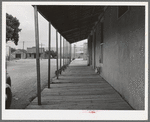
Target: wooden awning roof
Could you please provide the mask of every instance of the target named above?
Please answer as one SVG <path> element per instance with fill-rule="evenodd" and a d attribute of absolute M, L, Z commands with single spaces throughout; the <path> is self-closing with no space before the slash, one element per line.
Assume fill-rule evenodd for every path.
<path fill-rule="evenodd" d="M 103 13 L 104 7 L 105 6 L 80 6 L 74 5 L 70 6 L 66 5 L 65 6 L 59 5 L 37 5 L 38 12 L 53 25 L 64 38 L 71 43 L 77 42 L 88 38 L 88 36 L 90 33 L 93 27 L 98 20 L 99 16 Z"/>

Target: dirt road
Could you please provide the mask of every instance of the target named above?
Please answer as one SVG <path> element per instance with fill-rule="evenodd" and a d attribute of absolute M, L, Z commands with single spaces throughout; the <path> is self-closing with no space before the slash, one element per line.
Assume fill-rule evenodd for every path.
<path fill-rule="evenodd" d="M 11 107 L 11 109 L 24 109 L 30 102 L 32 100 L 36 97 L 37 93 L 37 85 L 36 68 L 36 60 L 34 59 L 21 59 L 19 60 L 13 61 L 9 61 L 7 64 L 7 71 L 9 74 L 11 78 L 12 82 L 12 91 L 13 97 Z M 41 73 L 40 71 L 41 77 L 41 90 L 43 90 L 43 88 L 47 86 L 48 80 L 48 59 L 44 59 L 40 60 L 40 67 Z M 54 72 L 56 71 L 56 61 L 55 59 L 51 59 L 51 77 L 53 77 L 55 76 Z"/>

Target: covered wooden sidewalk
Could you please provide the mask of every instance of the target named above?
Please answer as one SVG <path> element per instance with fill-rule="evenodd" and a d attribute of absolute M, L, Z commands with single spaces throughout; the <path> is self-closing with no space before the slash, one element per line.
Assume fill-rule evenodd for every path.
<path fill-rule="evenodd" d="M 38 98 L 36 98 L 25 108 L 28 109 L 46 109 L 53 110 L 57 109 L 62 110 L 109 110 L 132 110 L 131 106 L 109 85 L 106 81 L 97 74 L 94 71 L 92 67 L 88 66 L 87 65 L 87 61 L 81 60 L 76 60 L 72 61 L 68 68 L 60 75 L 59 79 L 54 79 L 52 82 L 51 87 L 50 89 L 46 88 L 42 91 L 41 96 L 41 105 L 38 105 Z"/>

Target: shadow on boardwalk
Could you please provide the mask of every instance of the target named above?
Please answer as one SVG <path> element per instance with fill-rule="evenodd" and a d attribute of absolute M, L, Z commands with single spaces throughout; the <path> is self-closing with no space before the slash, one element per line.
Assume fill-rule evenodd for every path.
<path fill-rule="evenodd" d="M 52 84 L 50 89 L 46 88 L 42 91 L 41 96 L 42 105 L 38 105 L 36 97 L 26 108 L 27 109 L 66 109 L 71 110 L 69 109 L 76 110 L 132 110 L 132 109 L 128 104 L 126 101 L 124 101 L 120 95 L 102 78 L 97 74 L 96 74 L 92 68 L 92 67 L 87 66 L 87 62 L 82 60 L 74 60 L 69 66 L 66 70 L 66 71 L 61 74 L 63 75 L 60 75 L 58 80 L 54 80 Z"/>

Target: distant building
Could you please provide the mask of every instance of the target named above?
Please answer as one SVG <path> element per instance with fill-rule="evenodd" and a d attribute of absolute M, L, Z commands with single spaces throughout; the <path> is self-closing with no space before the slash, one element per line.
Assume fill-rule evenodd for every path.
<path fill-rule="evenodd" d="M 56 51 L 56 47 L 50 47 L 50 50 Z M 45 47 L 45 51 L 48 51 L 49 49 L 49 47 Z M 59 50 L 59 47 L 58 48 Z"/>
<path fill-rule="evenodd" d="M 36 58 L 36 47 L 30 47 L 32 48 L 27 48 L 27 58 L 31 58 L 32 59 Z M 39 48 L 39 57 L 43 56 L 42 55 L 45 51 L 45 49 L 43 48 Z"/>
<path fill-rule="evenodd" d="M 75 57 L 78 58 L 82 58 L 82 60 L 84 55 L 83 51 L 80 51 L 76 52 L 76 53 Z"/>
<path fill-rule="evenodd" d="M 23 59 L 27 58 L 27 51 L 22 49 L 19 49 L 15 51 L 11 54 L 11 59 Z"/>
<path fill-rule="evenodd" d="M 76 47 L 76 46 L 75 44 L 72 48 L 72 57 L 75 58 L 82 58 L 83 60 L 87 60 L 87 43 L 84 43 L 83 46 Z"/>

